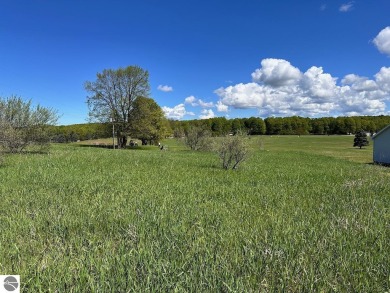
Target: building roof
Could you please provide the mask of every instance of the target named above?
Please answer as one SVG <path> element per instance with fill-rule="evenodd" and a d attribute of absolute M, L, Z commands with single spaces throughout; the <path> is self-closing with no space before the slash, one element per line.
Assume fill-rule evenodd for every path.
<path fill-rule="evenodd" d="M 390 124 L 388 125 L 375 134 L 372 138 L 373 139 L 374 139 L 383 133 L 386 132 L 387 129 L 390 129 Z"/>

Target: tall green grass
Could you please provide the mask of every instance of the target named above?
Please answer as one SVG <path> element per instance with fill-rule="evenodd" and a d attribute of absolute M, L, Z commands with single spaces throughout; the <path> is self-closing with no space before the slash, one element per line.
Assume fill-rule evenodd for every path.
<path fill-rule="evenodd" d="M 252 292 L 327 292 L 331 291 L 384 292 L 390 288 L 390 212 L 390 172 L 387 168 L 361 163 L 364 149 L 354 161 L 341 155 L 360 151 L 347 146 L 349 139 L 341 139 L 340 150 L 332 147 L 335 137 L 323 137 L 319 144 L 316 137 L 260 137 L 251 139 L 252 151 L 250 158 L 236 171 L 223 171 L 217 156 L 211 153 L 186 151 L 179 143 L 168 140 L 162 143 L 169 145 L 168 151 L 160 151 L 155 147 L 122 151 L 72 145 L 56 145 L 49 155 L 29 154 L 6 156 L 5 166 L 0 167 L 0 274 L 20 274 L 23 292 L 145 292 L 166 291 L 191 292 L 195 291 Z"/>

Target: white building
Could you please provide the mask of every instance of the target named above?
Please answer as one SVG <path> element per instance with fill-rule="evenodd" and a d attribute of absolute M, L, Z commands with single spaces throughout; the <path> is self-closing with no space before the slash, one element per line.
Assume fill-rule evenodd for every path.
<path fill-rule="evenodd" d="M 373 160 L 375 163 L 384 164 L 390 164 L 390 125 L 387 126 L 374 135 L 372 138 L 374 142 L 373 151 Z"/>

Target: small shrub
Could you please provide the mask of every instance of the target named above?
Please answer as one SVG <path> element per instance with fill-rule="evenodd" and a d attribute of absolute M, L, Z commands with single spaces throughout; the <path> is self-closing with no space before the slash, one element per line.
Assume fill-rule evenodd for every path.
<path fill-rule="evenodd" d="M 12 153 L 15 153 L 24 149 L 27 145 L 28 144 L 24 138 L 25 137 L 26 137 L 25 131 L 23 128 L 17 129 L 11 126 L 10 123 L 0 122 L 0 143 L 3 148 L 8 151 Z"/>
<path fill-rule="evenodd" d="M 233 136 L 229 137 L 226 137 L 222 139 L 216 150 L 222 162 L 223 169 L 237 169 L 239 164 L 244 161 L 247 157 L 248 153 L 248 147 L 242 136 Z"/>
<path fill-rule="evenodd" d="M 208 138 L 210 137 L 210 132 L 200 127 L 192 127 L 186 131 L 185 136 L 185 144 L 193 150 L 207 150 L 210 146 L 210 142 Z"/>
<path fill-rule="evenodd" d="M 49 126 L 53 124 L 57 121 L 58 117 L 57 113 L 51 109 L 39 106 L 33 107 L 31 101 L 25 101 L 19 97 L 12 96 L 12 97 L 6 99 L 0 98 L 0 145 L 7 151 L 13 153 L 21 152 L 29 146 L 38 147 L 39 150 L 45 150 L 49 147 L 50 138 L 48 134 Z"/>

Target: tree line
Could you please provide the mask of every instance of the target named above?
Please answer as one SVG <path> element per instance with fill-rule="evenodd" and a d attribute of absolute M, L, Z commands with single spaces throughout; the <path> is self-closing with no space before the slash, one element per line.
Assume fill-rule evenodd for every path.
<path fill-rule="evenodd" d="M 84 123 L 86 124 L 81 124 L 54 126 L 50 126 L 48 131 L 52 142 L 61 143 L 75 142 L 81 140 L 88 140 L 100 138 L 106 138 L 112 136 L 112 126 L 108 123 Z"/>
<path fill-rule="evenodd" d="M 354 134 L 359 131 L 362 130 L 372 134 L 377 132 L 386 126 L 390 124 L 390 116 L 369 116 L 337 117 L 307 118 L 298 116 L 286 117 L 269 117 L 264 119 L 256 117 L 227 119 L 225 117 L 211 118 L 206 120 L 170 121 L 170 125 L 172 130 L 172 135 L 176 137 L 183 137 L 191 127 L 200 127 L 209 131 L 214 136 L 221 136 L 230 134 L 234 135 L 238 133 L 243 133 L 249 135 L 305 135 L 309 134 L 320 135 L 341 135 Z"/>
<path fill-rule="evenodd" d="M 308 118 L 296 116 L 288 117 L 271 117 L 264 119 L 256 117 L 227 119 L 223 117 L 212 118 L 204 120 L 188 120 L 182 121 L 174 120 L 170 120 L 163 122 L 164 134 L 165 137 L 171 136 L 179 138 L 185 136 L 193 127 L 200 128 L 208 132 L 213 136 L 223 136 L 231 134 L 264 135 L 305 135 L 309 134 L 320 135 L 339 135 L 356 134 L 360 129 L 372 134 L 390 124 L 390 116 L 385 116 L 380 116 L 331 117 L 313 118 Z M 63 126 L 51 126 L 50 131 L 51 138 L 53 142 L 74 142 L 78 140 L 86 140 L 112 137 L 112 123 L 87 123 L 85 124 L 79 124 Z M 153 128 L 149 130 L 152 124 L 153 123 L 139 123 L 134 132 L 136 137 L 132 138 L 142 138 L 144 133 L 153 133 Z"/>

